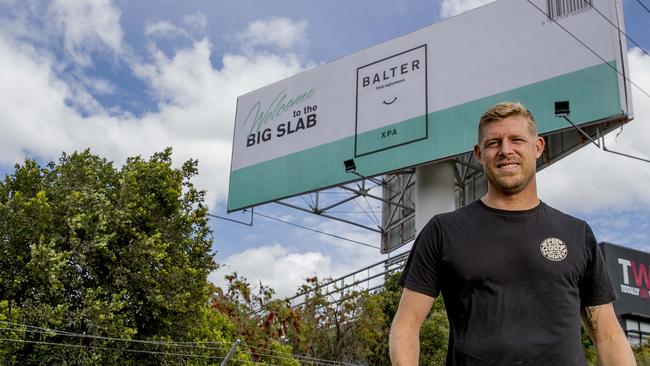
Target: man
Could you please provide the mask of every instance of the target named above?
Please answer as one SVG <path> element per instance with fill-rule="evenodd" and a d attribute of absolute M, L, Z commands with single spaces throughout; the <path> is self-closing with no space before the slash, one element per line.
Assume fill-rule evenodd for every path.
<path fill-rule="evenodd" d="M 534 119 L 530 112 L 519 103 L 504 102 L 491 107 L 480 119 L 477 144 L 473 150 L 488 180 L 488 193 L 479 200 L 455 211 L 433 217 L 418 235 L 400 281 L 404 288 L 397 313 L 393 321 L 390 338 L 390 356 L 394 365 L 417 365 L 419 353 L 419 330 L 438 294 L 442 293 L 450 324 L 447 365 L 586 365 L 580 337 L 581 317 L 595 345 L 601 365 L 623 366 L 636 364 L 631 349 L 618 323 L 611 302 L 616 298 L 592 230 L 585 222 L 562 213 L 541 202 L 537 195 L 536 176 L 536 161 L 542 154 L 545 142 L 537 133 Z"/>

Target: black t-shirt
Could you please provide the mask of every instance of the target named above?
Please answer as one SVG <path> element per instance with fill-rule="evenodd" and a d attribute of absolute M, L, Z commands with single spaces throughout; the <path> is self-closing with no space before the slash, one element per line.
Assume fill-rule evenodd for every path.
<path fill-rule="evenodd" d="M 508 211 L 491 208 L 479 200 L 453 212 L 434 216 L 421 231 L 416 239 L 400 281 L 408 289 L 434 297 L 442 293 L 450 324 L 450 335 L 446 365 L 586 365 L 580 335 L 581 322 L 580 313 L 581 307 L 605 304 L 614 300 L 616 296 L 595 238 L 590 228 L 585 222 L 558 211 L 543 203 L 532 209 L 523 211 Z"/>

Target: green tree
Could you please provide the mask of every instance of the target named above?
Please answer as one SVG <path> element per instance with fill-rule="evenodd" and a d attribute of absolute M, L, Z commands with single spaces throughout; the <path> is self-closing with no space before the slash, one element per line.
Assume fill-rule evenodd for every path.
<path fill-rule="evenodd" d="M 304 303 L 296 309 L 300 317 L 300 331 L 295 334 L 290 334 L 289 341 L 300 356 L 353 363 L 368 364 L 376 350 L 382 347 L 383 337 L 382 326 L 385 322 L 385 315 L 382 309 L 382 303 L 379 297 L 364 291 L 358 291 L 340 288 L 335 284 L 330 287 L 325 286 L 331 280 L 314 277 L 307 279 L 305 284 L 299 289 L 299 293 L 306 293 Z"/>
<path fill-rule="evenodd" d="M 275 291 L 269 287 L 261 284 L 255 288 L 244 278 L 233 272 L 225 277 L 228 282 L 227 289 L 215 288 L 212 301 L 212 307 L 219 312 L 226 315 L 235 326 L 238 336 L 244 342 L 240 347 L 249 355 L 252 361 L 267 364 L 286 366 L 296 366 L 300 363 L 293 358 L 291 346 L 287 344 L 287 336 L 300 334 L 300 322 L 299 315 L 291 308 L 287 302 L 279 299 L 273 299 Z"/>
<path fill-rule="evenodd" d="M 442 298 L 439 297 L 434 303 L 432 308 L 427 318 L 423 324 L 420 334 L 421 346 L 420 365 L 440 365 L 444 364 L 446 360 L 449 331 L 449 325 Z"/>
<path fill-rule="evenodd" d="M 636 360 L 638 366 L 650 366 L 650 343 L 647 342 L 637 347 L 633 347 L 633 350 Z"/>
<path fill-rule="evenodd" d="M 440 365 L 444 364 L 446 357 L 449 330 L 449 326 L 442 298 L 439 297 L 435 302 L 428 316 L 422 326 L 420 333 L 420 365 Z M 402 291 L 402 287 L 398 283 L 399 276 L 401 275 L 401 270 L 388 275 L 384 283 L 384 287 L 373 296 L 378 299 L 382 306 L 383 317 L 384 321 L 381 325 L 381 336 L 379 340 L 375 341 L 377 346 L 370 349 L 371 353 L 367 364 L 385 366 L 390 366 L 389 350 L 388 345 L 391 323 L 397 311 Z"/>
<path fill-rule="evenodd" d="M 597 366 L 598 362 L 595 347 L 587 331 L 584 327 L 581 327 L 581 340 L 583 347 L 587 364 L 587 365 L 592 366 Z"/>
<path fill-rule="evenodd" d="M 207 274 L 216 268 L 211 252 L 212 238 L 207 222 L 204 192 L 197 190 L 190 181 L 197 172 L 197 161 L 187 161 L 179 168 L 172 168 L 170 148 L 146 160 L 139 157 L 129 158 L 121 168 L 87 151 L 62 156 L 58 162 L 42 167 L 32 160 L 28 160 L 0 183 L 0 305 L 1 337 L 15 340 L 0 342 L 0 355 L 10 362 L 22 364 L 70 364 L 79 365 L 102 364 L 158 364 L 183 361 L 192 364 L 217 364 L 234 340 L 236 331 L 225 315 L 210 310 Z M 23 324 L 85 335 L 154 341 L 171 341 L 215 342 L 212 347 L 173 347 L 167 344 L 137 343 L 95 338 L 74 337 L 17 325 Z"/>

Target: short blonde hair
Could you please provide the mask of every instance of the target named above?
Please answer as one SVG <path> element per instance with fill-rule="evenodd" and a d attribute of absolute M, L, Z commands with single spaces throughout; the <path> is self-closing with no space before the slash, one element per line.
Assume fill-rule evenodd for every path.
<path fill-rule="evenodd" d="M 484 138 L 483 128 L 490 123 L 497 122 L 512 116 L 520 116 L 526 118 L 529 130 L 533 136 L 537 136 L 538 134 L 535 120 L 531 112 L 522 104 L 518 102 L 513 102 L 505 101 L 496 104 L 488 109 L 480 118 L 478 129 L 478 143 L 480 144 Z"/>

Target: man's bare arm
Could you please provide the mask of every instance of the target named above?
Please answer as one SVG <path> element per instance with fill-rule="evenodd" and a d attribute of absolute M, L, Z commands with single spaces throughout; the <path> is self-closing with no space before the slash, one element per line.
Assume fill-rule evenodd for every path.
<path fill-rule="evenodd" d="M 392 323 L 389 342 L 391 363 L 396 366 L 413 366 L 418 365 L 419 353 L 419 335 L 420 329 L 432 306 L 434 299 L 431 297 L 405 288 L 402 293 L 398 309 Z"/>
<path fill-rule="evenodd" d="M 595 345 L 599 362 L 601 366 L 620 366 L 637 365 L 628 341 L 621 328 L 614 311 L 612 303 L 603 305 L 586 307 L 582 309 L 581 313 L 584 324 L 591 338 Z"/>

